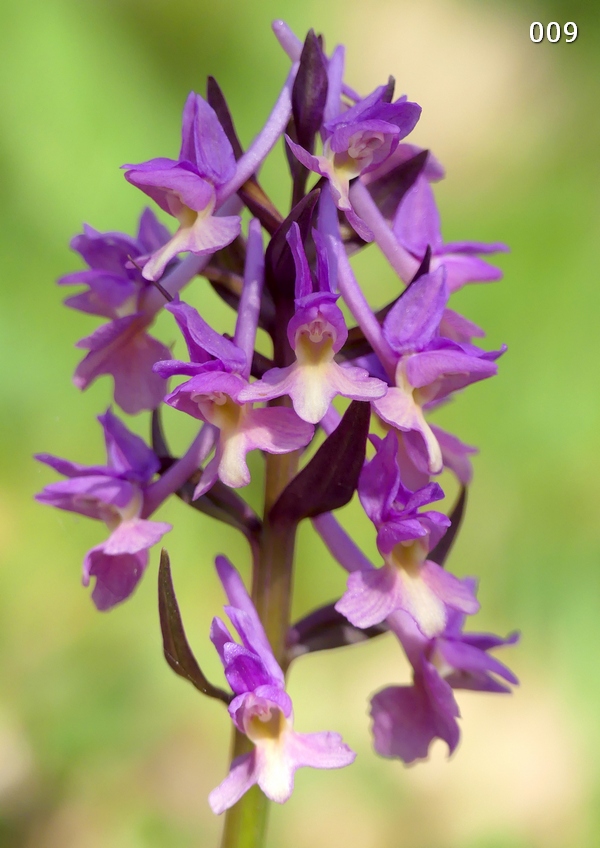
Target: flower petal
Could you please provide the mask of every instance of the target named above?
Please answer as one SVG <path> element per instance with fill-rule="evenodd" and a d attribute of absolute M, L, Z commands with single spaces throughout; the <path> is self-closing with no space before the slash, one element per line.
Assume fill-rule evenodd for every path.
<path fill-rule="evenodd" d="M 229 774 L 209 795 L 208 800 L 212 810 L 215 814 L 219 815 L 232 806 L 257 782 L 256 765 L 256 752 L 254 751 L 242 755 L 233 760 Z"/>

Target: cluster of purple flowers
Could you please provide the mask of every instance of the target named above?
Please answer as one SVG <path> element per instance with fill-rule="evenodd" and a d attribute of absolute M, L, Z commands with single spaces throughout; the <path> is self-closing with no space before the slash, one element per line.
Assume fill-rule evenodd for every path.
<path fill-rule="evenodd" d="M 173 236 L 149 208 L 142 213 L 137 237 L 85 228 L 71 243 L 89 267 L 59 279 L 61 285 L 84 285 L 66 304 L 107 321 L 77 345 L 89 351 L 75 371 L 74 383 L 83 390 L 100 375 L 113 375 L 115 404 L 128 414 L 152 411 L 152 447 L 130 432 L 110 409 L 100 417 L 108 457 L 106 466 L 86 466 L 44 454 L 36 457 L 66 477 L 37 495 L 39 501 L 105 522 L 109 538 L 85 554 L 83 584 L 95 578 L 92 600 L 103 611 L 129 598 L 148 565 L 149 551 L 172 527 L 149 519 L 166 498 L 176 494 L 197 508 L 242 530 L 251 542 L 255 575 L 252 599 L 234 567 L 222 556 L 216 567 L 230 605 L 224 608 L 241 641 L 237 641 L 220 618 L 214 618 L 211 635 L 233 694 L 222 693 L 235 727 L 254 747 L 234 760 L 229 774 L 209 798 L 215 812 L 225 811 L 256 782 L 268 798 L 282 803 L 290 796 L 297 767 L 335 768 L 351 764 L 355 755 L 335 732 L 296 733 L 283 671 L 298 654 L 347 644 L 392 630 L 413 667 L 412 684 L 385 688 L 373 695 L 371 707 L 375 748 L 380 754 L 410 763 L 426 757 L 432 740 L 442 738 L 452 753 L 459 739 L 455 688 L 507 692 L 517 678 L 489 652 L 518 639 L 464 631 L 466 618 L 477 612 L 476 580 L 457 578 L 443 567 L 461 517 L 474 448 L 429 422 L 430 412 L 466 386 L 494 375 L 503 349 L 488 352 L 477 344 L 484 331 L 448 306 L 452 294 L 467 283 L 497 281 L 502 273 L 481 257 L 507 248 L 503 244 L 443 243 L 432 185 L 444 172 L 432 154 L 404 141 L 419 120 L 420 107 L 403 96 L 395 100 L 393 79 L 362 98 L 344 82 L 344 49 L 338 46 L 329 56 L 312 30 L 302 44 L 282 21 L 273 30 L 291 61 L 291 71 L 270 116 L 246 152 L 242 151 L 224 96 L 211 78 L 206 98 L 191 92 L 184 106 L 180 155 L 126 166 L 125 177 L 178 222 Z M 349 577 L 344 596 L 287 628 L 279 643 L 263 619 L 269 588 L 262 579 L 267 532 L 292 539 L 298 521 L 308 518 Z M 375 243 L 397 273 L 398 284 L 388 305 L 374 312 L 358 283 L 348 257 Z M 236 491 L 251 481 L 246 456 L 252 450 L 287 456 L 286 475 L 260 520 Z M 286 217 L 277 210 L 256 179 L 261 165 L 278 141 L 282 141 L 292 178 L 292 208 Z M 238 312 L 233 338 L 220 333 L 179 295 L 190 282 L 202 280 Z M 333 515 L 355 492 L 374 527 L 381 564 L 370 563 Z M 183 457 L 171 457 L 160 428 L 159 409 L 164 403 L 200 421 L 198 434 Z M 187 346 L 188 360 L 173 360 L 170 349 L 148 332 L 158 311 L 171 313 Z M 462 492 L 450 516 L 427 507 L 445 496 L 436 478 L 445 470 L 455 476 Z M 299 459 L 320 427 L 327 437 L 316 455 L 297 472 Z M 254 350 L 259 326 L 273 339 L 271 358 Z M 162 606 L 163 635 L 180 625 Z M 349 328 L 339 304 L 343 302 L 356 324 Z"/>

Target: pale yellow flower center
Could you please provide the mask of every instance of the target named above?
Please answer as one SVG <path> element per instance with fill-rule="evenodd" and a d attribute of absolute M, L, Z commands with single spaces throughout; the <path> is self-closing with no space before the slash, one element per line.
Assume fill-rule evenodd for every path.
<path fill-rule="evenodd" d="M 208 395 L 204 394 L 192 395 L 191 399 L 197 403 L 199 409 L 209 423 L 217 427 L 225 434 L 231 433 L 239 428 L 244 412 L 244 406 L 236 403 L 229 395 L 223 392 L 214 392 Z"/>

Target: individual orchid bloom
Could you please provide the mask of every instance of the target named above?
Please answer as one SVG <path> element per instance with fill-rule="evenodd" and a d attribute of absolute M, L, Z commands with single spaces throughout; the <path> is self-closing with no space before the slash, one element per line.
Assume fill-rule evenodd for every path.
<path fill-rule="evenodd" d="M 453 692 L 456 688 L 499 693 L 511 693 L 508 684 L 517 685 L 519 681 L 510 670 L 488 652 L 494 648 L 515 644 L 519 637 L 516 632 L 504 638 L 489 634 L 463 632 L 464 616 L 453 611 L 442 634 L 425 642 L 407 617 L 394 616 L 389 625 L 403 644 L 414 669 L 413 684 L 409 686 L 393 686 L 384 689 L 374 695 L 371 702 L 371 711 L 375 749 L 381 756 L 397 758 L 408 764 L 427 757 L 431 742 L 436 738 L 444 739 L 451 755 L 458 744 L 460 733 L 457 721 L 460 714 Z M 467 579 L 463 582 L 475 592 L 475 581 Z"/>
<path fill-rule="evenodd" d="M 294 730 L 292 702 L 285 690 L 284 674 L 274 656 L 259 617 L 238 573 L 225 557 L 217 557 L 216 566 L 229 603 L 225 610 L 241 641 L 236 641 L 225 623 L 217 616 L 212 622 L 211 637 L 223 664 L 226 678 L 235 695 L 229 707 L 229 713 L 236 728 L 253 743 L 254 749 L 233 760 L 228 776 L 209 796 L 209 803 L 215 813 L 220 814 L 237 802 L 248 789 L 257 784 L 270 800 L 280 803 L 287 801 L 293 792 L 295 770 L 304 766 L 327 769 L 339 768 L 352 764 L 356 755 L 342 740 L 340 735 L 333 732 L 299 733 Z"/>
<path fill-rule="evenodd" d="M 443 319 L 449 320 L 449 311 L 445 309 L 449 295 L 444 267 L 440 267 L 434 272 L 423 275 L 406 289 L 386 317 L 383 327 L 384 337 L 397 358 L 395 370 L 395 383 L 382 398 L 373 402 L 376 413 L 388 424 L 404 433 L 405 443 L 414 463 L 430 474 L 438 474 L 443 468 L 442 448 L 434 432 L 425 418 L 425 411 L 459 390 L 474 382 L 494 375 L 498 371 L 494 361 L 505 349 L 488 353 L 471 344 L 457 342 L 439 335 Z"/>
<path fill-rule="evenodd" d="M 184 106 L 182 129 L 182 143 L 178 159 L 158 158 L 135 165 L 124 165 L 126 179 L 146 193 L 165 211 L 179 220 L 179 228 L 173 237 L 150 256 L 143 269 L 143 276 L 149 280 L 157 280 L 162 274 L 168 262 L 182 252 L 190 252 L 199 255 L 211 254 L 231 243 L 240 233 L 240 216 L 215 216 L 218 189 L 234 177 L 236 170 L 235 157 L 230 143 L 214 111 L 201 96 L 191 91 Z"/>
<path fill-rule="evenodd" d="M 80 340 L 76 346 L 90 351 L 75 369 L 74 382 L 79 389 L 85 389 L 100 375 L 111 374 L 114 380 L 114 400 L 126 413 L 135 414 L 145 409 L 154 409 L 159 405 L 166 391 L 166 382 L 151 369 L 155 362 L 170 357 L 169 349 L 146 332 L 152 318 L 144 312 L 144 303 L 151 284 L 143 278 L 135 263 L 157 249 L 169 239 L 169 233 L 157 220 L 152 211 L 147 208 L 141 216 L 137 239 L 118 232 L 101 233 L 86 225 L 83 233 L 74 237 L 70 246 L 81 255 L 90 267 L 64 276 L 58 280 L 59 285 L 84 284 L 88 290 L 65 299 L 65 304 L 77 310 L 111 319 L 89 336 Z"/>
<path fill-rule="evenodd" d="M 387 390 L 386 383 L 370 377 L 365 369 L 351 366 L 340 366 L 333 358 L 347 340 L 348 333 L 343 315 L 336 303 L 339 296 L 331 290 L 325 248 L 318 232 L 314 233 L 317 250 L 319 291 L 314 292 L 310 270 L 297 224 L 293 224 L 288 235 L 296 267 L 295 313 L 289 322 L 287 331 L 289 343 L 296 355 L 296 362 L 284 368 L 274 368 L 267 371 L 260 380 L 252 384 L 241 392 L 240 399 L 250 401 L 265 401 L 286 395 L 291 397 L 294 409 L 301 419 L 312 424 L 318 423 L 326 414 L 334 397 L 338 395 L 355 400 L 370 401 L 383 396 Z"/>
<path fill-rule="evenodd" d="M 350 223 L 362 238 L 373 239 L 369 229 L 353 210 L 349 195 L 350 184 L 352 180 L 379 167 L 396 149 L 400 140 L 410 133 L 419 119 L 421 108 L 404 96 L 392 103 L 388 102 L 389 86 L 380 86 L 364 99 L 324 123 L 322 128 L 323 148 L 322 156 L 313 155 L 286 136 L 288 145 L 298 160 L 307 168 L 328 179 L 336 206 L 345 213 Z"/>
<path fill-rule="evenodd" d="M 458 290 L 468 283 L 497 281 L 502 278 L 502 271 L 488 263 L 479 256 L 508 251 L 508 247 L 502 242 L 487 243 L 472 241 L 461 241 L 444 244 L 441 233 L 441 223 L 432 188 L 426 174 L 421 174 L 413 186 L 406 194 L 398 207 L 391 227 L 401 247 L 410 253 L 416 261 L 420 262 L 429 246 L 431 250 L 431 259 L 430 270 L 434 271 L 442 266 L 446 269 L 446 282 L 450 293 Z"/>
<path fill-rule="evenodd" d="M 179 386 L 164 399 L 166 403 L 215 427 L 219 433 L 214 456 L 204 470 L 201 481 L 195 491 L 195 498 L 205 493 L 218 478 L 228 486 L 235 488 L 247 485 L 251 481 L 245 455 L 251 450 L 258 449 L 275 454 L 287 453 L 307 445 L 314 433 L 313 426 L 301 420 L 293 410 L 281 407 L 257 409 L 240 397 L 249 384 L 241 374 L 246 364 L 245 354 L 235 344 L 214 331 L 192 307 L 177 301 L 166 307 L 176 318 L 186 340 L 191 359 L 190 363 L 171 361 L 157 363 L 156 369 L 161 375 L 184 374 L 192 378 Z"/>
<path fill-rule="evenodd" d="M 86 553 L 83 566 L 83 585 L 88 586 L 92 576 L 97 580 L 91 597 L 99 611 L 107 610 L 129 597 L 137 585 L 148 564 L 148 552 L 171 528 L 170 524 L 142 519 L 145 492 L 159 468 L 159 462 L 153 451 L 140 438 L 129 431 L 110 410 L 98 418 L 104 430 L 108 462 L 106 466 L 85 466 L 46 454 L 40 454 L 35 457 L 68 478 L 47 486 L 35 498 L 40 502 L 105 522 L 110 532 L 109 538 Z"/>
<path fill-rule="evenodd" d="M 349 574 L 346 592 L 335 606 L 356 627 L 367 628 L 383 621 L 394 612 L 402 610 L 412 618 L 423 635 L 429 638 L 444 632 L 452 609 L 468 615 L 477 612 L 479 605 L 471 588 L 426 557 L 451 523 L 446 516 L 435 511 L 418 512 L 419 508 L 444 496 L 438 484 L 432 483 L 413 493 L 402 485 L 397 459 L 396 436 L 391 432 L 378 445 L 376 456 L 365 465 L 359 480 L 359 495 L 362 505 L 377 528 L 377 546 L 385 562 L 381 568 L 360 568 Z"/>

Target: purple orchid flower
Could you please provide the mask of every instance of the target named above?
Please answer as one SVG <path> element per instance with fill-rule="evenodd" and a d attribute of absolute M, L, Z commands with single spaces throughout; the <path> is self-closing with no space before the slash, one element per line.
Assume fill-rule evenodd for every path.
<path fill-rule="evenodd" d="M 250 483 L 250 474 L 245 457 L 250 450 L 257 449 L 276 454 L 286 453 L 304 446 L 312 439 L 314 428 L 299 418 L 293 410 L 284 408 L 255 409 L 240 397 L 249 384 L 243 373 L 246 368 L 246 355 L 237 345 L 215 332 L 192 307 L 178 300 L 164 307 L 175 316 L 186 341 L 191 362 L 168 361 L 157 363 L 156 371 L 165 377 L 175 374 L 184 374 L 192 378 L 179 386 L 164 399 L 167 404 L 211 425 L 220 431 L 214 456 L 205 469 L 195 493 L 197 498 L 210 488 L 218 478 L 227 485 L 236 488 Z"/>
<path fill-rule="evenodd" d="M 368 227 L 354 211 L 349 195 L 350 182 L 361 175 L 378 168 L 396 149 L 400 140 L 410 133 L 419 119 L 421 108 L 418 104 L 409 102 L 405 95 L 392 103 L 386 101 L 387 86 L 381 86 L 352 107 L 325 121 L 322 128 L 323 152 L 320 156 L 313 155 L 286 136 L 286 141 L 296 158 L 307 168 L 328 179 L 336 206 L 345 213 L 350 223 L 364 240 L 371 241 L 373 236 Z"/>
<path fill-rule="evenodd" d="M 414 185 L 405 195 L 396 212 L 392 226 L 392 230 L 399 243 L 414 259 L 418 265 L 429 246 L 432 252 L 430 270 L 434 271 L 443 265 L 446 270 L 446 280 L 449 292 L 453 293 L 468 283 L 497 281 L 502 278 L 502 271 L 480 258 L 478 254 L 489 254 L 509 251 L 508 246 L 501 242 L 485 243 L 474 241 L 463 241 L 444 244 L 441 233 L 441 223 L 434 196 L 427 174 L 421 174 Z"/>
<path fill-rule="evenodd" d="M 361 472 L 358 489 L 361 502 L 367 514 L 377 527 L 377 544 L 385 564 L 378 569 L 362 568 L 353 571 L 348 578 L 347 590 L 335 607 L 356 627 L 367 628 L 383 621 L 395 611 L 401 610 L 409 614 L 425 637 L 430 638 L 443 632 L 452 609 L 469 615 L 477 612 L 479 605 L 471 588 L 435 563 L 427 559 L 427 555 L 443 535 L 450 523 L 444 514 L 434 511 L 418 512 L 421 507 L 444 496 L 437 483 L 431 483 L 413 493 L 402 485 L 397 459 L 397 442 L 394 433 L 389 433 L 385 439 L 377 444 L 377 453 Z"/>
<path fill-rule="evenodd" d="M 386 317 L 383 327 L 383 336 L 396 357 L 395 384 L 384 397 L 373 402 L 377 414 L 388 424 L 404 433 L 404 441 L 414 464 L 424 472 L 437 475 L 443 468 L 442 450 L 435 434 L 425 419 L 424 411 L 444 400 L 454 392 L 474 382 L 494 375 L 498 371 L 494 361 L 506 350 L 486 352 L 472 344 L 456 342 L 439 334 L 443 319 L 448 323 L 455 314 L 445 309 L 449 295 L 444 267 L 439 267 L 436 271 L 422 276 L 407 288 Z"/>
<path fill-rule="evenodd" d="M 155 363 L 170 356 L 169 348 L 145 332 L 154 317 L 145 313 L 144 304 L 151 284 L 143 278 L 133 261 L 156 250 L 170 238 L 169 233 L 157 220 L 152 211 L 147 208 L 141 216 L 137 239 L 118 232 L 101 233 L 86 225 L 83 233 L 74 237 L 70 246 L 81 255 L 90 267 L 64 276 L 57 281 L 59 285 L 83 284 L 88 287 L 86 291 L 67 298 L 65 304 L 80 311 L 110 319 L 110 323 L 101 326 L 91 335 L 80 340 L 76 346 L 90 351 L 75 369 L 74 382 L 79 389 L 86 389 L 99 375 L 110 374 L 114 377 L 114 400 L 126 413 L 135 414 L 145 409 L 154 409 L 159 405 L 166 391 L 166 382 L 151 369 Z"/>
<path fill-rule="evenodd" d="M 241 391 L 239 399 L 243 401 L 264 401 L 287 395 L 291 397 L 294 409 L 301 419 L 312 424 L 318 423 L 326 414 L 334 397 L 338 395 L 355 400 L 369 401 L 383 396 L 387 390 L 386 384 L 379 379 L 371 378 L 363 368 L 349 366 L 341 367 L 333 358 L 346 341 L 348 333 L 343 315 L 336 303 L 339 296 L 331 288 L 326 249 L 320 234 L 315 231 L 314 237 L 317 248 L 319 292 L 313 292 L 313 284 L 298 225 L 294 223 L 289 231 L 288 239 L 294 258 L 296 269 L 295 313 L 288 325 L 288 339 L 297 359 L 290 367 L 269 369 L 260 379 Z"/>
<path fill-rule="evenodd" d="M 341 736 L 335 732 L 299 733 L 293 729 L 292 701 L 285 690 L 284 675 L 273 654 L 260 619 L 237 571 L 225 557 L 217 557 L 216 567 L 229 602 L 225 610 L 242 643 L 236 642 L 225 623 L 218 616 L 212 620 L 211 637 L 223 664 L 226 678 L 235 695 L 228 710 L 236 728 L 254 744 L 253 750 L 234 759 L 227 777 L 209 796 L 209 803 L 215 813 L 220 814 L 237 802 L 246 791 L 256 784 L 270 800 L 280 803 L 287 801 L 293 792 L 295 770 L 305 766 L 328 769 L 339 768 L 352 764 L 356 755 L 342 740 Z"/>
<path fill-rule="evenodd" d="M 86 555 L 83 566 L 83 585 L 88 586 L 92 576 L 97 580 L 91 597 L 99 610 L 105 611 L 128 598 L 133 592 L 148 564 L 148 550 L 172 528 L 170 524 L 145 520 L 143 516 L 144 495 L 159 467 L 159 462 L 153 451 L 140 438 L 129 431 L 110 410 L 98 417 L 104 431 L 108 462 L 107 466 L 85 466 L 46 454 L 38 454 L 36 458 L 65 476 L 66 480 L 48 485 L 35 498 L 40 502 L 105 522 L 110 531 L 110 536 L 105 542 L 92 548 Z"/>
<path fill-rule="evenodd" d="M 387 687 L 374 695 L 371 702 L 375 750 L 383 756 L 397 758 L 408 764 L 427 757 L 431 742 L 436 738 L 444 739 L 451 755 L 458 744 L 460 733 L 457 721 L 460 715 L 453 692 L 456 688 L 499 693 L 510 693 L 510 687 L 505 684 L 518 685 L 518 679 L 508 668 L 488 653 L 494 648 L 515 644 L 520 634 L 514 633 L 504 638 L 492 634 L 463 632 L 464 616 L 454 611 L 450 614 L 444 633 L 426 642 L 408 617 L 396 613 L 388 622 L 402 643 L 413 666 L 413 685 Z M 473 593 L 476 588 L 476 581 L 468 579 L 463 582 Z"/>
<path fill-rule="evenodd" d="M 179 221 L 179 229 L 167 243 L 152 254 L 144 266 L 143 275 L 147 280 L 157 280 L 163 272 L 168 262 L 180 253 L 188 251 L 197 255 L 210 254 L 231 243 L 240 233 L 240 216 L 216 216 L 217 190 L 232 180 L 236 172 L 235 157 L 230 143 L 214 111 L 200 95 L 190 92 L 183 111 L 182 142 L 178 159 L 158 158 L 136 165 L 124 165 L 126 179 L 150 196 L 161 208 Z"/>

